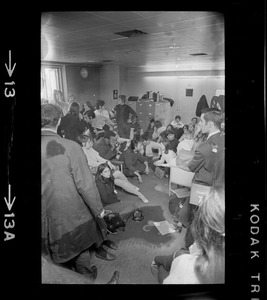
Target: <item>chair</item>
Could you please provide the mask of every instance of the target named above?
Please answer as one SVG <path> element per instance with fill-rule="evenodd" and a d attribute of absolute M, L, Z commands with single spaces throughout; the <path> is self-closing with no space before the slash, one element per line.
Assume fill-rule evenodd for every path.
<path fill-rule="evenodd" d="M 109 161 L 111 162 L 111 163 L 116 166 L 119 166 L 121 172 L 123 173 L 123 167 L 124 161 L 120 161 L 115 159 L 113 159 Z"/>
<path fill-rule="evenodd" d="M 172 166 L 170 167 L 169 186 L 169 197 L 171 194 L 171 192 L 175 194 L 178 198 L 182 198 L 187 197 L 190 195 L 190 189 L 192 182 L 193 177 L 195 173 L 188 171 L 182 169 L 176 166 Z M 178 185 L 183 186 L 183 188 L 179 188 L 173 189 L 172 187 L 172 183 Z"/>

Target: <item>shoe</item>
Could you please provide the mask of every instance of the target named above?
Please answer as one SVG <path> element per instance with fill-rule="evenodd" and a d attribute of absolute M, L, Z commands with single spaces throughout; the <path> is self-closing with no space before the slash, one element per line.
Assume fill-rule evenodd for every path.
<path fill-rule="evenodd" d="M 95 255 L 96 257 L 104 260 L 111 261 L 116 259 L 116 256 L 114 254 L 110 253 L 107 251 L 101 246 L 101 247 L 96 250 Z"/>
<path fill-rule="evenodd" d="M 112 230 L 107 229 L 107 234 L 112 234 L 116 235 L 118 233 L 116 229 Z"/>
<path fill-rule="evenodd" d="M 106 247 L 110 248 L 114 250 L 117 250 L 118 249 L 118 245 L 112 241 L 111 240 L 107 240 L 102 243 L 103 246 L 108 246 Z"/>
<path fill-rule="evenodd" d="M 158 272 L 159 268 L 156 264 L 154 260 L 153 260 L 151 264 L 151 271 L 153 275 L 157 280 L 158 278 Z"/>
<path fill-rule="evenodd" d="M 92 266 L 91 269 L 85 268 L 85 267 L 79 270 L 78 271 L 75 267 L 74 269 L 77 273 L 81 274 L 93 281 L 97 278 L 97 268 L 96 266 Z"/>
<path fill-rule="evenodd" d="M 120 282 L 118 282 L 120 274 L 119 271 L 115 271 L 113 275 L 109 281 L 108 280 L 107 284 L 117 284 Z"/>
<path fill-rule="evenodd" d="M 150 202 L 141 194 L 137 196 L 139 197 L 138 198 L 145 203 L 146 203 Z"/>

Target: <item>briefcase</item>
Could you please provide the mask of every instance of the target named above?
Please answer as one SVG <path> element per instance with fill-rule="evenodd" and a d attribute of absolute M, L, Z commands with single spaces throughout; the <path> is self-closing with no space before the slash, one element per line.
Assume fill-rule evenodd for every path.
<path fill-rule="evenodd" d="M 197 206 L 199 205 L 205 195 L 206 194 L 210 192 L 211 188 L 210 186 L 207 186 L 195 183 L 192 183 L 191 188 L 190 194 L 190 198 L 189 203 Z"/>

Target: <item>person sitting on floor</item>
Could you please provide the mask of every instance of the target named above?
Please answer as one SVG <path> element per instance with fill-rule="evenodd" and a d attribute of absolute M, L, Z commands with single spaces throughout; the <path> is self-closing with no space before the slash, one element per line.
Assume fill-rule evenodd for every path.
<path fill-rule="evenodd" d="M 145 135 L 149 138 L 148 139 L 152 140 L 152 137 L 154 130 L 155 119 L 153 118 L 151 119 L 150 120 L 148 126 L 144 134 L 147 134 Z"/>
<path fill-rule="evenodd" d="M 111 170 L 114 180 L 115 185 L 120 187 L 124 189 L 128 193 L 136 195 L 137 197 L 145 203 L 149 202 L 148 201 L 144 195 L 140 192 L 138 187 L 129 182 L 125 175 L 114 166 L 110 161 L 105 159 L 101 157 L 97 151 L 92 148 L 93 142 L 92 136 L 90 135 L 82 135 L 80 138 L 81 141 L 83 146 L 82 148 L 86 156 L 88 164 L 93 175 L 97 174 L 97 169 L 101 164 L 106 163 L 108 164 Z"/>
<path fill-rule="evenodd" d="M 154 164 L 156 167 L 160 167 L 165 173 L 165 176 L 168 177 L 170 173 L 170 166 L 172 165 L 176 165 L 176 155 L 172 148 L 168 139 L 164 139 L 163 143 L 164 147 L 164 151 L 162 153 L 160 160 L 155 161 Z"/>
<path fill-rule="evenodd" d="M 98 152 L 100 156 L 107 160 L 116 159 L 117 153 L 118 152 L 117 145 L 116 146 L 117 141 L 116 134 L 112 131 L 109 131 L 105 132 L 105 133 L 103 137 L 102 137 L 93 144 L 93 149 L 94 149 Z"/>
<path fill-rule="evenodd" d="M 183 128 L 184 125 L 181 121 L 181 117 L 180 115 L 176 115 L 174 120 L 170 123 L 174 128 Z"/>
<path fill-rule="evenodd" d="M 192 224 L 192 231 L 194 242 L 189 249 L 189 251 L 181 249 L 170 256 L 156 256 L 151 265 L 152 272 L 156 277 L 160 283 L 167 284 L 221 284 L 225 283 L 225 198 L 223 189 L 212 189 L 209 193 L 205 195 L 200 204 Z"/>
<path fill-rule="evenodd" d="M 112 174 L 111 168 L 107 162 L 103 163 L 98 166 L 95 178 L 96 185 L 98 189 L 103 206 L 104 206 L 118 202 L 122 202 L 118 199 L 117 194 L 117 192 L 115 188 L 114 178 Z"/>
<path fill-rule="evenodd" d="M 139 153 L 146 157 L 149 166 L 154 172 L 156 167 L 153 163 L 157 160 L 160 159 L 162 152 L 162 145 L 159 143 L 152 141 L 146 133 L 142 135 L 141 135 L 139 139 L 135 139 L 138 141 L 138 145 L 137 148 Z"/>
<path fill-rule="evenodd" d="M 154 131 L 152 135 L 152 140 L 158 142 L 160 140 L 161 140 L 160 134 L 167 129 L 166 128 L 166 127 L 162 125 L 162 122 L 158 120 L 156 122 L 155 120 L 154 127 Z"/>
<path fill-rule="evenodd" d="M 189 126 L 188 125 L 184 125 L 183 128 L 183 133 L 179 139 L 179 142 L 183 141 L 183 140 L 185 136 L 185 132 L 186 134 L 189 130 Z"/>
<path fill-rule="evenodd" d="M 125 176 L 130 177 L 137 177 L 139 182 L 141 183 L 142 179 L 141 175 L 144 174 L 149 174 L 149 169 L 147 160 L 143 155 L 139 153 L 137 149 L 138 143 L 136 140 L 131 140 L 131 143 L 129 148 L 120 155 L 119 159 L 124 162 L 124 172 Z"/>
<path fill-rule="evenodd" d="M 189 151 L 192 151 L 193 147 L 194 149 L 194 144 L 195 142 L 193 138 L 193 133 L 189 131 L 184 134 L 184 139 L 178 144 L 177 149 L 177 155 L 179 155 L 179 151 L 182 149 Z"/>

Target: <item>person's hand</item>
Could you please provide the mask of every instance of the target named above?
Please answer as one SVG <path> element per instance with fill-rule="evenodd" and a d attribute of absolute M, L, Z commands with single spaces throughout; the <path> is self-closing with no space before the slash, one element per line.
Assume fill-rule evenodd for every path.
<path fill-rule="evenodd" d="M 139 173 L 138 175 L 138 179 L 139 183 L 142 183 L 143 182 L 142 179 L 141 175 Z"/>
<path fill-rule="evenodd" d="M 152 159 L 153 161 L 159 159 L 159 156 L 153 156 Z"/>
<path fill-rule="evenodd" d="M 129 119 L 128 118 L 127 123 L 131 123 L 133 122 Z"/>

